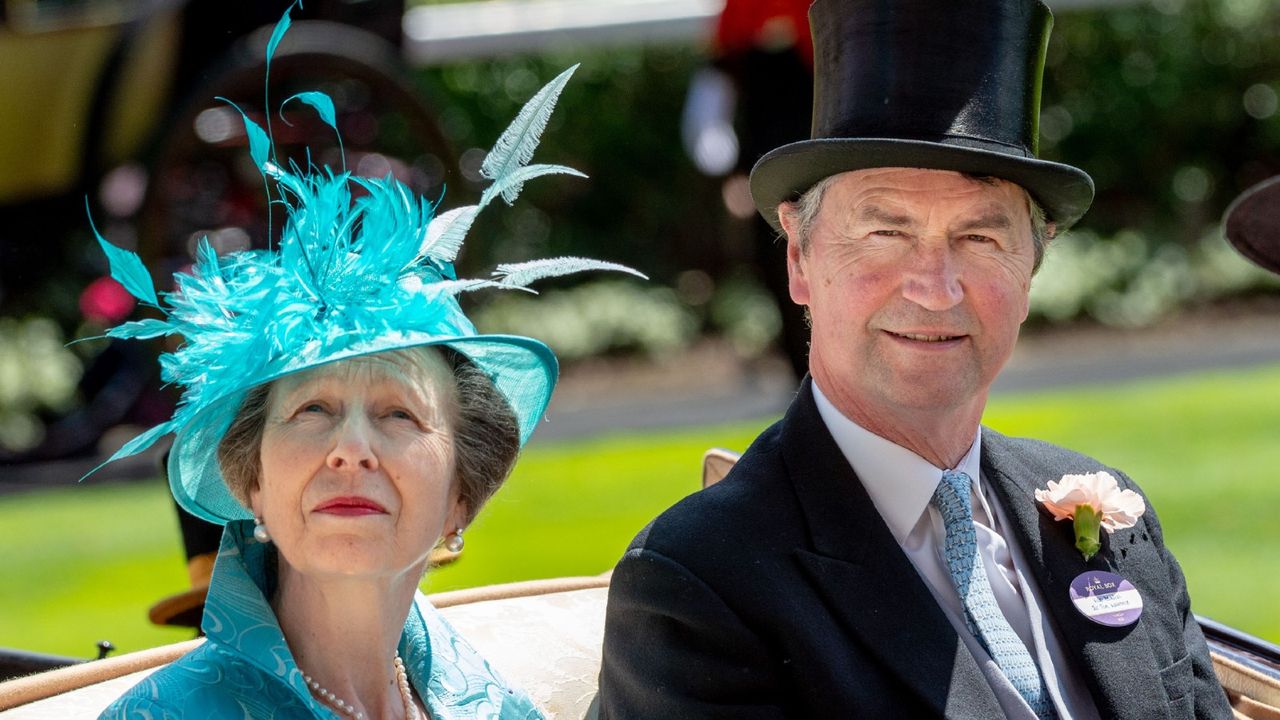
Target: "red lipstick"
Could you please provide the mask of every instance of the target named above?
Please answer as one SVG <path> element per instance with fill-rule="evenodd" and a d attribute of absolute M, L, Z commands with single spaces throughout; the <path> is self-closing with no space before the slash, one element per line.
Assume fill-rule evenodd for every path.
<path fill-rule="evenodd" d="M 343 496 L 330 499 L 315 507 L 314 512 L 344 516 L 358 516 L 374 514 L 386 514 L 386 509 L 379 504 L 369 499 L 357 496 Z"/>

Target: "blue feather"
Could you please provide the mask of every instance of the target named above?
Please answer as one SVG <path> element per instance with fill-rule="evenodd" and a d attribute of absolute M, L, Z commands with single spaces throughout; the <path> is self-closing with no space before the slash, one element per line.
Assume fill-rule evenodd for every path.
<path fill-rule="evenodd" d="M 279 43 L 287 30 L 289 29 L 291 22 L 290 14 L 297 3 L 288 7 L 275 27 L 266 48 L 266 55 L 267 71 L 269 75 L 270 62 L 274 55 Z"/>
<path fill-rule="evenodd" d="M 247 114 L 235 103 L 225 98 L 220 97 L 214 98 L 227 103 L 237 110 L 242 117 L 246 132 L 249 141 L 251 158 L 257 167 L 265 176 L 268 172 L 268 161 L 271 150 L 271 142 L 266 131 L 249 118 Z"/>
<path fill-rule="evenodd" d="M 283 121 L 283 107 L 295 99 L 308 105 L 315 109 L 318 115 L 335 133 L 339 148 L 339 154 L 342 158 L 344 173 L 346 168 L 342 137 L 337 127 L 335 105 L 330 96 L 322 92 L 315 91 L 299 92 L 281 103 L 281 116 Z"/>
<path fill-rule="evenodd" d="M 335 106 L 332 99 L 326 93 L 315 91 L 309 91 L 295 94 L 281 103 L 281 110 L 283 114 L 283 107 L 293 100 L 297 100 L 315 109 L 319 117 L 324 122 L 336 132 L 337 131 Z"/>
<path fill-rule="evenodd" d="M 481 175 L 492 180 L 499 180 L 529 162 L 539 143 L 541 134 L 544 130 L 562 90 L 579 65 L 574 65 L 563 72 L 544 87 L 525 104 L 515 119 L 498 140 L 483 162 L 481 168 Z M 503 196 L 509 204 L 515 200 L 514 192 L 504 192 Z"/>
<path fill-rule="evenodd" d="M 109 242 L 99 233 L 90 216 L 89 220 L 91 228 L 102 249 L 108 258 L 111 276 L 125 288 L 134 297 L 147 304 L 158 307 L 158 298 L 150 274 L 137 254 L 117 247 Z"/>
<path fill-rule="evenodd" d="M 196 264 L 200 269 L 202 275 L 208 275 L 217 277 L 221 277 L 217 254 L 206 236 L 201 238 L 197 245 L 196 254 Z"/>
<path fill-rule="evenodd" d="M 153 319 L 145 319 L 137 321 L 131 321 L 107 330 L 106 335 L 115 338 L 127 339 L 131 338 L 142 339 L 147 339 L 177 333 L 178 329 L 171 323 L 163 320 Z"/>
<path fill-rule="evenodd" d="M 134 455 L 145 450 L 161 437 L 177 428 L 178 424 L 175 419 L 159 424 L 130 440 L 118 450 L 108 459 L 80 478 L 81 481 L 93 474 L 106 465 L 118 459 Z"/>

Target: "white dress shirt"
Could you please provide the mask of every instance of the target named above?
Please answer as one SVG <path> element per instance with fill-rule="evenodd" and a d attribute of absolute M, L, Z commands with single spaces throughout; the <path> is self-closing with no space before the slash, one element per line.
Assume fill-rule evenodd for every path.
<path fill-rule="evenodd" d="M 893 535 L 981 667 L 1008 717 L 1036 717 L 967 627 L 963 607 L 943 558 L 945 528 L 940 514 L 930 501 L 945 469 L 935 467 L 919 455 L 865 429 L 848 419 L 827 399 L 815 381 L 813 389 L 818 412 Z M 1050 620 L 1042 611 L 1043 604 L 1037 584 L 1018 569 L 1029 567 L 1019 548 L 1006 541 L 1000 529 L 1008 523 L 994 496 L 988 497 L 980 470 L 981 436 L 979 432 L 967 454 L 953 470 L 965 472 L 972 480 L 972 505 L 978 546 L 992 591 L 1002 612 L 1038 664 L 1060 717 L 1086 720 L 1099 717 L 1084 681 L 1073 671 Z"/>

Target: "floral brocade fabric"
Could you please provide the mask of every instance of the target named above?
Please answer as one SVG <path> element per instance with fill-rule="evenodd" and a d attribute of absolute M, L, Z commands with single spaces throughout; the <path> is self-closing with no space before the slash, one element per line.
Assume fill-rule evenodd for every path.
<path fill-rule="evenodd" d="M 267 600 L 272 579 L 268 568 L 271 549 L 252 540 L 252 521 L 233 521 L 226 526 L 211 583 L 202 625 L 208 640 L 195 650 L 144 679 L 107 708 L 99 719 L 195 720 L 216 719 L 292 720 L 341 717 L 311 695 Z M 399 650 L 414 689 L 435 720 L 540 720 L 544 717 L 524 693 L 509 686 L 419 593 L 406 620 Z"/>

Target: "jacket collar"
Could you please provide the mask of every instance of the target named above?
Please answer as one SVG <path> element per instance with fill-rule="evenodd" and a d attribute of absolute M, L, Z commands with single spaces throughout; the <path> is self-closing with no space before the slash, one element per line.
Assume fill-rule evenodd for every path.
<path fill-rule="evenodd" d="M 1158 670 L 1162 663 L 1155 657 L 1144 621 L 1122 628 L 1105 627 L 1089 620 L 1076 610 L 1069 597 L 1069 585 L 1078 575 L 1090 569 L 1113 572 L 1132 580 L 1151 568 L 1134 566 L 1123 568 L 1110 545 L 1119 535 L 1103 540 L 1103 549 L 1087 563 L 1075 547 L 1071 523 L 1055 521 L 1034 498 L 1034 491 L 1065 473 L 1091 472 L 1102 467 L 1053 467 L 1034 462 L 1027 454 L 1034 451 L 984 427 L 982 466 L 1009 522 L 1005 532 L 1013 535 L 1030 566 L 1022 571 L 1040 585 L 1043 608 L 1087 685 L 1102 717 L 1139 718 L 1168 702 Z"/>
<path fill-rule="evenodd" d="M 798 549 L 799 560 L 826 599 L 833 615 L 927 704 L 938 717 L 1001 717 L 1003 712 L 975 660 L 899 546 L 820 417 L 814 401 L 811 378 L 805 379 L 782 424 L 781 449 L 786 470 L 806 520 L 811 550 Z"/>
<path fill-rule="evenodd" d="M 314 699 L 289 649 L 268 598 L 274 591 L 275 578 L 272 570 L 274 552 L 268 545 L 252 539 L 252 520 L 229 521 L 225 527 L 210 583 L 201 627 L 208 639 L 268 676 L 274 677 L 286 685 L 319 717 L 337 717 L 328 708 Z"/>
<path fill-rule="evenodd" d="M 297 694 L 318 717 L 337 718 L 329 708 L 315 699 L 293 657 L 268 599 L 274 593 L 275 581 L 274 573 L 275 551 L 270 545 L 258 542 L 252 538 L 253 521 L 239 519 L 226 525 L 209 587 L 201 628 L 208 638 L 266 675 L 278 678 Z M 426 689 L 424 700 L 435 717 L 447 718 L 447 708 L 438 708 L 435 698 L 439 672 L 431 663 L 432 655 L 429 629 L 420 605 L 426 601 L 419 593 L 410 610 L 398 648 L 415 689 L 421 694 Z"/>

